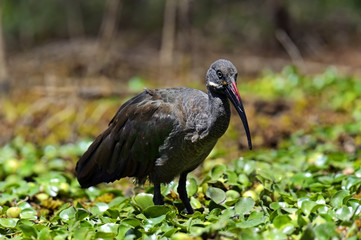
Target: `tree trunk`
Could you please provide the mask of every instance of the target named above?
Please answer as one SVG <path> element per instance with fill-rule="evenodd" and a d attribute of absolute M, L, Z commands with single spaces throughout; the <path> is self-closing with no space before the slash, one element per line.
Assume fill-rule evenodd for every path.
<path fill-rule="evenodd" d="M 2 18 L 2 1 L 0 0 L 0 92 L 1 96 L 5 96 L 9 94 L 10 88 L 10 82 L 8 76 L 7 66 L 5 56 L 5 46 L 3 37 Z"/>
<path fill-rule="evenodd" d="M 105 7 L 103 18 L 101 26 L 96 47 L 95 59 L 89 64 L 87 74 L 92 75 L 101 72 L 111 60 L 111 55 L 110 57 L 112 43 L 116 35 L 117 31 L 117 25 L 120 13 L 121 7 L 121 0 L 107 0 Z"/>
<path fill-rule="evenodd" d="M 190 18 L 191 20 L 190 7 L 190 0 L 179 0 L 179 28 L 179 35 L 180 47 L 183 53 L 190 53 L 191 51 L 192 44 L 191 43 L 191 23 Z"/>
<path fill-rule="evenodd" d="M 120 0 L 107 0 L 105 8 L 105 11 L 100 30 L 99 42 L 102 47 L 110 46 L 109 45 L 113 39 L 116 34 L 117 22 L 119 17 L 120 11 L 120 7 L 121 3 Z"/>
<path fill-rule="evenodd" d="M 78 2 L 76 1 L 70 0 L 66 0 L 65 2 L 65 6 L 67 18 L 68 31 L 70 39 L 73 39 L 78 38 L 84 36 L 84 26 L 80 7 Z"/>
<path fill-rule="evenodd" d="M 300 51 L 295 41 L 297 39 L 293 35 L 291 17 L 289 11 L 287 7 L 287 2 L 284 0 L 272 0 L 273 17 L 275 26 L 275 37 L 276 39 L 288 54 L 294 64 L 298 65 L 299 67 L 304 68 L 304 64 L 302 56 Z"/>
<path fill-rule="evenodd" d="M 178 6 L 179 12 L 178 18 L 179 24 L 179 29 L 177 35 L 178 46 L 180 50 L 179 57 L 180 61 L 179 67 L 180 65 L 179 74 L 187 81 L 191 81 L 189 75 L 192 71 L 192 56 L 191 58 L 192 50 L 192 45 L 191 43 L 192 37 L 190 4 L 190 0 L 179 0 Z"/>
<path fill-rule="evenodd" d="M 176 10 L 177 4 L 176 0 L 166 0 L 165 2 L 165 6 L 163 22 L 162 40 L 161 44 L 160 55 L 160 62 L 162 66 L 172 66 L 174 57 L 174 50 L 175 34 L 176 14 Z"/>

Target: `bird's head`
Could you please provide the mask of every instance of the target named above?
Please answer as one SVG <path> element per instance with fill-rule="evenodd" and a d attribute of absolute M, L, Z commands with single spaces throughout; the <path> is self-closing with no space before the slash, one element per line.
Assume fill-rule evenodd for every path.
<path fill-rule="evenodd" d="M 228 60 L 221 59 L 214 62 L 210 67 L 207 73 L 207 88 L 208 90 L 228 97 L 236 109 L 243 123 L 248 140 L 248 144 L 250 149 L 252 149 L 252 145 L 251 138 L 246 115 L 236 84 L 237 82 L 237 75 L 238 73 L 236 67 Z"/>
<path fill-rule="evenodd" d="M 225 89 L 227 85 L 232 84 L 232 81 L 236 83 L 237 79 L 237 74 L 238 72 L 236 68 L 230 61 L 222 59 L 220 59 L 213 63 L 210 67 L 207 73 L 207 88 L 212 91 L 221 93 L 225 94 Z"/>

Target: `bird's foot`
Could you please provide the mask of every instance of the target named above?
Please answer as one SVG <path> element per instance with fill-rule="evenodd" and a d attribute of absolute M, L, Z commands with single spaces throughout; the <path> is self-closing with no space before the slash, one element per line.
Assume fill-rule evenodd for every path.
<path fill-rule="evenodd" d="M 191 208 L 187 207 L 189 208 L 186 207 L 185 211 L 187 212 L 185 213 L 189 215 L 194 213 L 194 210 L 190 207 Z"/>

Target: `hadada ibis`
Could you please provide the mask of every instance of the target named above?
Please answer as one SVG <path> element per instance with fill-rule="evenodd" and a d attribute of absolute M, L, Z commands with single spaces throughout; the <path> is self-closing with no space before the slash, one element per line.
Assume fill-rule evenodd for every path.
<path fill-rule="evenodd" d="M 104 182 L 111 182 L 126 177 L 134 177 L 139 184 L 144 183 L 147 179 L 154 184 L 154 204 L 159 205 L 164 204 L 160 187 L 161 183 L 170 183 L 175 177 L 180 176 L 177 191 L 189 215 L 193 213 L 186 191 L 186 180 L 187 174 L 199 166 L 209 154 L 218 140 L 225 132 L 228 127 L 231 113 L 228 98 L 236 109 L 243 123 L 248 140 L 249 149 L 252 149 L 251 137 L 245 111 L 236 85 L 237 77 L 237 69 L 230 61 L 221 59 L 213 63 L 207 72 L 206 79 L 207 94 L 199 90 L 182 87 L 165 89 L 146 90 L 123 104 L 110 122 L 108 128 L 98 136 L 79 160 L 76 167 L 77 178 L 81 186 L 85 188 Z"/>

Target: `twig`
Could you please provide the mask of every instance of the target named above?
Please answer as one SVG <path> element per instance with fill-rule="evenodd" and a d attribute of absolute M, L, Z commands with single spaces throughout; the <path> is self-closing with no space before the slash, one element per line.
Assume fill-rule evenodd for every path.
<path fill-rule="evenodd" d="M 300 66 L 300 67 L 305 68 L 305 66 L 304 61 L 300 52 L 296 45 L 285 31 L 280 29 L 277 29 L 275 33 L 277 39 L 282 45 L 283 46 L 290 57 L 293 63 Z"/>

